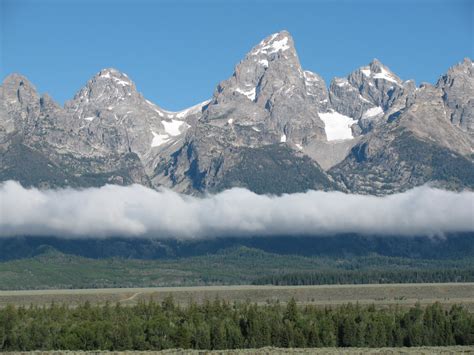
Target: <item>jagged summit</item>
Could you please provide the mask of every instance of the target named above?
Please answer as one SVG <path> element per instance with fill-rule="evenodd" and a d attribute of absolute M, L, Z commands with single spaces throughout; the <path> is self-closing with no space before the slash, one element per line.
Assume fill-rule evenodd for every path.
<path fill-rule="evenodd" d="M 280 55 L 286 55 L 290 54 L 293 55 L 295 54 L 294 43 L 293 39 L 289 32 L 285 30 L 272 34 L 264 39 L 249 52 L 248 56 L 261 56 L 274 57 Z"/>
<path fill-rule="evenodd" d="M 468 57 L 465 57 L 462 61 L 457 63 L 448 69 L 447 75 L 448 73 L 455 71 L 464 71 L 464 73 L 468 74 L 474 70 L 474 63 L 472 59 Z"/>
<path fill-rule="evenodd" d="M 120 87 L 130 87 L 135 89 L 135 85 L 128 75 L 115 68 L 104 68 L 94 75 L 86 84 L 86 86 L 91 86 L 98 85 L 98 83 L 107 83 L 108 85 Z"/>
<path fill-rule="evenodd" d="M 21 117 L 21 123 L 10 120 L 9 127 L 5 131 L 11 131 L 14 124 L 24 127 L 33 121 L 35 117 L 39 114 L 40 106 L 40 97 L 34 85 L 24 76 L 18 73 L 14 73 L 7 76 L 0 87 L 0 122 L 7 120 L 6 118 L 7 114 L 2 114 L 2 111 L 15 113 L 16 117 Z M 0 141 L 1 143 L 2 127 L 0 123 Z"/>
<path fill-rule="evenodd" d="M 184 120 L 190 116 L 201 112 L 203 106 L 207 104 L 209 100 L 180 111 L 175 112 L 166 110 L 154 103 L 144 98 L 142 94 L 138 92 L 134 83 L 128 75 L 114 68 L 106 68 L 101 70 L 88 81 L 85 86 L 76 93 L 73 99 L 65 103 L 65 109 L 76 117 L 92 121 L 94 117 L 113 117 L 115 121 L 121 116 L 149 116 L 157 121 L 173 119 Z"/>
<path fill-rule="evenodd" d="M 22 100 L 25 95 L 37 98 L 38 94 L 36 89 L 34 85 L 23 75 L 18 73 L 12 73 L 5 78 L 1 86 L 3 94 L 9 97 L 11 101 L 14 100 Z"/>
<path fill-rule="evenodd" d="M 268 141 L 275 143 L 286 142 L 301 145 L 309 138 L 314 136 L 324 137 L 324 125 L 317 115 L 319 102 L 323 106 L 327 100 L 327 90 L 321 77 L 310 72 L 304 73 L 295 50 L 293 39 L 287 31 L 281 31 L 267 37 L 252 49 L 236 67 L 232 77 L 220 83 L 216 90 L 203 119 L 223 128 L 231 129 L 236 136 L 236 140 L 247 140 L 254 135 L 251 131 L 264 132 Z M 245 128 L 245 130 L 235 130 L 236 127 Z"/>
<path fill-rule="evenodd" d="M 472 175 L 465 177 L 464 171 L 472 171 L 473 90 L 474 84 L 472 61 L 468 58 L 448 71 L 437 83 L 416 89 L 413 81 L 404 81 L 377 59 L 355 70 L 346 77 L 332 80 L 329 91 L 321 75 L 302 68 L 293 39 L 286 30 L 268 36 L 251 49 L 236 66 L 232 76 L 218 85 L 210 100 L 178 112 L 168 111 L 145 99 L 128 75 L 114 68 L 105 68 L 96 73 L 63 108 L 47 95 L 39 96 L 34 87 L 24 76 L 13 74 L 6 78 L 0 88 L 0 180 L 15 179 L 30 186 L 100 186 L 106 183 L 139 183 L 154 187 L 165 186 L 181 192 L 194 193 L 239 186 L 256 191 L 273 193 L 303 191 L 310 189 L 337 189 L 350 192 L 383 194 L 399 191 L 436 180 L 452 188 L 472 187 Z M 418 160 L 413 151 L 424 152 Z"/>
<path fill-rule="evenodd" d="M 114 68 L 107 68 L 101 70 L 88 81 L 85 86 L 76 93 L 73 99 L 65 103 L 64 108 L 74 116 L 79 119 L 85 119 L 92 121 L 94 117 L 100 117 L 104 118 L 112 116 L 108 114 L 116 108 L 122 111 L 124 107 L 137 107 L 144 99 L 138 92 L 134 84 L 127 75 Z"/>
<path fill-rule="evenodd" d="M 463 130 L 474 134 L 474 75 L 474 64 L 471 58 L 464 58 L 464 60 L 450 68 L 445 75 L 440 78 L 436 84 L 437 88 L 441 89 L 448 106 L 448 114 L 451 122 L 459 127 Z"/>
<path fill-rule="evenodd" d="M 83 88 L 77 92 L 72 100 L 66 102 L 65 107 L 68 111 L 72 111 L 81 114 L 87 108 L 94 110 L 106 109 L 118 104 L 123 101 L 133 101 L 137 99 L 139 95 L 133 82 L 129 79 L 127 75 L 113 68 L 108 68 L 102 70 L 91 78 Z"/>
<path fill-rule="evenodd" d="M 474 72 L 474 63 L 471 58 L 466 57 L 460 62 L 456 64 L 449 68 L 447 72 L 443 75 L 440 78 L 436 84 L 436 85 L 440 85 L 440 84 L 446 77 L 456 75 L 465 75 L 468 77 L 472 76 Z"/>
<path fill-rule="evenodd" d="M 114 68 L 106 68 L 102 70 L 94 77 L 97 79 L 109 79 L 113 81 L 115 85 L 122 86 L 134 86 L 134 84 L 129 78 L 127 74 L 123 73 L 118 70 Z"/>
<path fill-rule="evenodd" d="M 251 49 L 249 53 L 240 61 L 236 67 L 232 78 L 222 83 L 218 86 L 217 94 L 221 94 L 224 90 L 233 90 L 237 95 L 237 97 L 242 96 L 252 101 L 257 101 L 261 95 L 266 83 L 262 78 L 269 75 L 274 76 L 279 76 L 281 81 L 289 81 L 295 72 L 301 81 L 303 77 L 303 73 L 295 51 L 292 36 L 286 31 L 281 31 L 267 37 Z M 232 88 L 228 88 L 232 81 L 236 82 Z"/>
<path fill-rule="evenodd" d="M 345 78 L 334 78 L 330 85 L 329 94 L 331 104 L 335 110 L 358 121 L 360 128 L 364 132 L 371 128 L 383 115 L 393 103 L 403 96 L 410 96 L 415 89 L 415 85 L 413 81 L 404 82 L 385 65 L 377 59 L 373 59 L 368 65 L 360 67 L 351 73 Z"/>
<path fill-rule="evenodd" d="M 4 87 L 8 85 L 17 85 L 15 86 L 24 85 L 28 85 L 33 86 L 27 78 L 23 75 L 19 73 L 14 73 L 7 75 L 4 79 L 2 85 Z"/>
<path fill-rule="evenodd" d="M 397 76 L 386 66 L 382 64 L 379 60 L 375 58 L 370 63 L 368 66 L 362 67 L 359 69 L 364 76 L 373 80 L 383 80 L 388 81 L 397 85 L 402 85 L 402 80 Z"/>

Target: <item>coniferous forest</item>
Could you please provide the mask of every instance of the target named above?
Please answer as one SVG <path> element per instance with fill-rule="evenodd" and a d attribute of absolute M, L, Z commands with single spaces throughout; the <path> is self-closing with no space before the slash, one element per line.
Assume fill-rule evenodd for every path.
<path fill-rule="evenodd" d="M 455 282 L 474 282 L 474 270 L 470 269 L 434 269 L 422 270 L 418 269 L 412 270 L 393 270 L 335 270 L 315 272 L 300 272 L 284 274 L 276 274 L 258 278 L 253 281 L 254 285 L 292 285 L 296 286 L 307 285 L 356 284 L 379 284 L 402 283 L 432 283 Z"/>
<path fill-rule="evenodd" d="M 257 348 L 266 346 L 287 347 L 381 347 L 461 345 L 474 345 L 474 316 L 458 305 L 446 310 L 436 303 L 423 308 L 418 305 L 409 309 L 396 307 L 380 310 L 373 306 L 347 305 L 331 308 L 320 308 L 313 306 L 299 306 L 293 299 L 286 304 L 272 303 L 261 305 L 249 303 L 230 303 L 218 300 L 206 302 L 200 305 L 192 303 L 184 307 L 176 305 L 172 298 L 167 298 L 161 303 L 143 302 L 131 307 L 107 304 L 100 306 L 87 303 L 75 308 L 52 304 L 46 307 L 20 307 L 8 306 L 0 310 L 0 351 L 57 350 L 157 350 L 170 348 L 199 349 L 228 349 Z"/>

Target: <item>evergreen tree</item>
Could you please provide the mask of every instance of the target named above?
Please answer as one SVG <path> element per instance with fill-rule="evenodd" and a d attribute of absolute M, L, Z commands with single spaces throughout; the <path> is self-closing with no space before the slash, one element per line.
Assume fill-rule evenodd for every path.
<path fill-rule="evenodd" d="M 323 309 L 313 306 L 299 307 L 293 299 L 286 305 L 275 303 L 264 305 L 245 303 L 231 304 L 217 300 L 199 305 L 191 303 L 188 307 L 179 307 L 169 297 L 162 304 L 141 302 L 135 306 L 130 307 L 84 304 L 75 308 L 53 305 L 43 307 L 17 308 L 10 306 L 0 309 L 0 351 L 56 350 L 157 350 L 173 348 L 216 349 L 257 348 L 265 346 L 290 347 L 350 346 L 367 347 L 438 345 L 465 345 L 474 344 L 474 316 L 461 306 L 454 306 L 447 312 L 438 303 L 422 309 L 419 305 L 407 310 L 396 307 L 382 310 L 369 306 L 349 305 Z"/>

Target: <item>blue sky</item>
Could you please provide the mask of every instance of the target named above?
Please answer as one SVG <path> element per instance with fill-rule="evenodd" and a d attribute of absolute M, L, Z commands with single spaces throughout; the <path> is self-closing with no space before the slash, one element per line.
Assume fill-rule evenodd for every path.
<path fill-rule="evenodd" d="M 433 82 L 451 66 L 466 57 L 473 57 L 473 0 L 337 1 L 282 0 L 270 1 L 201 1 L 87 0 L 0 0 L 0 62 L 2 78 L 13 72 L 23 73 L 34 83 L 40 92 L 47 92 L 61 103 L 70 98 L 99 70 L 106 67 L 114 67 L 128 74 L 145 97 L 167 109 L 178 110 L 209 98 L 218 82 L 230 76 L 236 63 L 256 44 L 269 34 L 285 29 L 292 33 L 303 68 L 320 73 L 328 83 L 333 76 L 344 76 L 354 69 L 366 64 L 376 57 L 389 67 L 403 79 L 415 79 L 418 84 L 424 81 Z"/>

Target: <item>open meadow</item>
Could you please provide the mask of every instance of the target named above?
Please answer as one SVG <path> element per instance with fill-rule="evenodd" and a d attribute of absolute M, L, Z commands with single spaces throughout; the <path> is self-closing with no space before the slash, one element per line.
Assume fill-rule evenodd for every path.
<path fill-rule="evenodd" d="M 133 305 L 141 301 L 153 300 L 159 302 L 171 295 L 176 303 L 185 305 L 191 302 L 201 303 L 207 300 L 213 300 L 217 298 L 221 300 L 241 302 L 249 301 L 261 304 L 272 301 L 286 302 L 292 298 L 298 303 L 325 306 L 332 306 L 349 303 L 372 304 L 381 308 L 393 305 L 412 306 L 418 303 L 425 305 L 437 302 L 448 307 L 454 304 L 461 304 L 471 312 L 474 312 L 474 283 L 441 283 L 435 284 L 337 285 L 313 286 L 256 286 L 250 285 L 228 286 L 176 287 L 144 288 L 77 289 L 16 291 L 0 291 L 0 307 L 10 304 L 27 306 L 31 304 L 36 305 L 48 305 L 54 303 L 74 306 L 88 301 L 93 304 L 115 303 L 119 302 L 124 305 Z"/>

